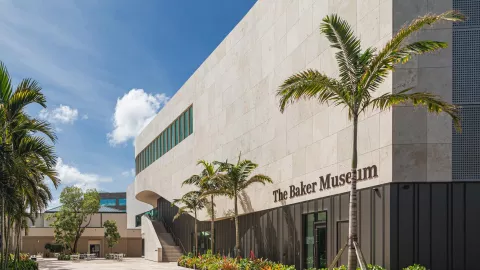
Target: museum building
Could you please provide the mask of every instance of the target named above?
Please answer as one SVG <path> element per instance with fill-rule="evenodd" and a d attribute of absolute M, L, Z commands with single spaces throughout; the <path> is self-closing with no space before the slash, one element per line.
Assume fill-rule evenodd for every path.
<path fill-rule="evenodd" d="M 399 91 L 411 87 L 416 91 L 430 91 L 459 106 L 462 120 L 462 133 L 456 132 L 448 116 L 427 114 L 426 109 L 403 105 L 384 111 L 370 111 L 361 116 L 358 133 L 359 243 L 367 262 L 395 270 L 416 263 L 424 265 L 429 269 L 477 269 L 476 257 L 480 252 L 476 230 L 480 225 L 480 81 L 478 74 L 480 63 L 480 1 L 462 0 L 345 0 L 341 1 L 313 0 L 263 0 L 257 2 L 239 23 L 192 75 L 157 115 L 135 139 L 136 178 L 127 190 L 127 203 L 136 199 L 145 206 L 128 208 L 129 227 L 141 227 L 145 259 L 157 261 L 173 260 L 172 250 L 193 251 L 194 221 L 192 216 L 185 215 L 173 221 L 178 208 L 171 206 L 171 202 L 194 188 L 181 185 L 185 179 L 200 172 L 197 160 L 237 161 L 239 155 L 260 165 L 255 172 L 265 174 L 273 178 L 273 184 L 254 185 L 240 196 L 239 218 L 242 256 L 247 257 L 253 252 L 256 256 L 293 265 L 298 269 L 327 266 L 347 240 L 349 190 L 351 179 L 350 168 L 352 152 L 352 124 L 343 108 L 317 104 L 314 100 L 297 102 L 280 114 L 276 91 L 283 81 L 294 73 L 310 68 L 317 69 L 330 76 L 338 74 L 334 51 L 318 29 L 323 17 L 335 12 L 351 24 L 362 42 L 362 47 L 381 47 L 406 23 L 429 12 L 439 13 L 454 9 L 466 14 L 468 21 L 455 24 L 443 23 L 424 29 L 415 38 L 449 42 L 450 47 L 434 54 L 421 56 L 398 68 L 381 86 L 377 94 Z M 234 203 L 226 197 L 216 197 L 215 252 L 232 256 L 235 243 L 235 228 L 231 215 Z M 199 216 L 199 239 L 201 253 L 210 248 L 210 218 L 205 210 Z M 346 263 L 346 252 L 339 263 Z"/>

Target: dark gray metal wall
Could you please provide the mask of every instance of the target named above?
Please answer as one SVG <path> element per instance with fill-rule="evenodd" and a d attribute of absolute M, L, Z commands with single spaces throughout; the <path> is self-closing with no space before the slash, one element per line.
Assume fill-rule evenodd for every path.
<path fill-rule="evenodd" d="M 480 226 L 480 183 L 476 182 L 462 183 L 435 183 L 395 184 L 391 185 L 391 269 L 399 269 L 414 262 L 424 265 L 429 269 L 437 270 L 448 269 L 479 269 L 475 259 L 480 255 L 479 235 L 476 231 Z"/>
<path fill-rule="evenodd" d="M 332 261 L 338 251 L 345 243 L 348 233 L 348 203 L 349 195 L 345 193 L 339 195 L 308 201 L 244 215 L 239 218 L 242 256 L 247 258 L 252 250 L 256 257 L 262 257 L 296 266 L 297 269 L 303 269 L 304 260 L 303 249 L 303 215 L 327 210 L 327 227 L 328 261 Z M 369 262 L 388 266 L 389 243 L 388 238 L 389 229 L 385 227 L 388 223 L 384 217 L 389 217 L 389 186 L 379 186 L 377 191 L 370 189 L 361 190 L 359 195 L 361 214 L 359 222 L 360 230 L 360 237 L 359 241 L 365 256 Z M 159 212 L 172 227 L 187 250 L 191 250 L 192 234 L 194 227 L 194 220 L 191 216 L 185 215 L 173 222 L 171 222 L 178 208 L 171 206 L 170 202 L 160 198 L 158 204 Z M 232 256 L 235 243 L 235 229 L 233 220 L 227 219 L 216 222 L 216 251 L 226 255 L 230 253 Z M 199 230 L 208 231 L 210 227 L 210 222 L 199 222 Z M 345 255 L 341 263 L 346 263 Z"/>
<path fill-rule="evenodd" d="M 479 235 L 475 230 L 480 227 L 480 183 L 476 182 L 452 183 L 395 183 L 359 190 L 359 241 L 366 260 L 370 263 L 382 265 L 388 269 L 395 270 L 417 263 L 424 265 L 433 270 L 453 269 L 477 269 L 475 258 L 480 255 Z M 251 249 L 259 257 L 294 265 L 299 269 L 303 269 L 303 214 L 326 211 L 328 215 L 327 227 L 328 261 L 332 261 L 336 253 L 345 242 L 348 234 L 348 195 L 346 193 L 240 216 L 240 231 L 243 256 L 248 257 Z M 234 224 L 231 219 L 216 221 L 216 252 L 233 255 L 234 239 Z M 187 250 L 191 249 L 191 237 L 195 220 L 190 216 L 184 215 L 172 224 L 176 234 L 180 237 Z M 159 204 L 160 213 L 166 217 L 170 222 L 178 209 L 161 198 Z M 199 230 L 208 231 L 210 227 L 210 222 L 199 222 Z M 342 259 L 342 263 L 346 263 L 345 254 Z"/>

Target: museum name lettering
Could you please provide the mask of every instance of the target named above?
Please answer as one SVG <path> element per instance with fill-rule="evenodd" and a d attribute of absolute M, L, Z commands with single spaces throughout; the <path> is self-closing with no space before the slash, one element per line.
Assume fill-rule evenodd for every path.
<path fill-rule="evenodd" d="M 314 193 L 318 190 L 318 191 L 322 191 L 328 189 L 343 186 L 346 184 L 351 184 L 352 175 L 351 171 L 337 176 L 331 176 L 331 174 L 327 174 L 326 176 L 320 176 L 318 182 L 314 182 L 307 184 L 300 182 L 300 186 L 290 185 L 288 191 L 279 189 L 273 191 L 275 202 L 282 201 L 287 199 Z M 378 176 L 377 166 L 374 165 L 357 170 L 357 180 L 359 181 L 366 180 L 374 178 Z"/>

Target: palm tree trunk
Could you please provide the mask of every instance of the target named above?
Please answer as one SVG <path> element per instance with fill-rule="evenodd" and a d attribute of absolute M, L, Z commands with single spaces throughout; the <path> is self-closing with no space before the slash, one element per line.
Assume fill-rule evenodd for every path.
<path fill-rule="evenodd" d="M 352 166 L 351 175 L 352 173 L 351 186 L 349 208 L 349 227 L 348 250 L 348 270 L 357 270 L 357 261 L 355 249 L 354 242 L 357 242 L 358 237 L 357 232 L 358 229 L 357 224 L 357 190 L 356 186 L 357 182 L 357 144 L 358 122 L 358 116 L 355 115 L 353 121 L 353 147 Z"/>
<path fill-rule="evenodd" d="M 2 248 L 1 252 L 2 256 L 2 268 L 6 266 L 5 262 L 6 258 L 5 245 L 5 233 L 6 229 L 5 222 L 6 218 L 5 217 L 5 201 L 4 194 L 2 194 L 2 208 L 1 227 L 1 240 Z"/>
<path fill-rule="evenodd" d="M 237 194 L 235 194 L 234 199 L 234 210 L 235 228 L 235 257 L 239 257 L 240 255 L 240 237 L 239 228 L 238 215 Z"/>
<path fill-rule="evenodd" d="M 214 222 L 215 218 L 214 205 L 214 197 L 212 194 L 211 199 L 211 233 L 211 247 L 212 253 L 216 253 L 215 252 L 214 242 L 215 244 L 214 236 L 215 238 L 214 229 Z"/>
<path fill-rule="evenodd" d="M 197 213 L 196 209 L 194 210 L 195 220 L 194 232 L 195 246 L 194 255 L 197 256 L 198 254 L 198 240 L 197 223 Z"/>

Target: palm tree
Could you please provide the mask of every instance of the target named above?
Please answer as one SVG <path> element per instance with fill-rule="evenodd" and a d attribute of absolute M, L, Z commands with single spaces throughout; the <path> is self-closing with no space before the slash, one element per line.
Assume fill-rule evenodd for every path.
<path fill-rule="evenodd" d="M 37 120 L 30 117 L 24 111 L 29 104 L 37 104 L 45 108 L 47 103 L 45 97 L 41 92 L 41 88 L 36 81 L 29 79 L 24 79 L 14 88 L 11 83 L 11 78 L 4 64 L 0 61 L 0 179 L 0 204 L 2 209 L 1 232 L 3 245 L 2 246 L 2 267 L 6 268 L 6 252 L 8 248 L 8 242 L 5 238 L 10 234 L 7 229 L 8 219 L 13 218 L 15 210 L 21 208 L 13 206 L 23 204 L 25 199 L 21 196 L 7 196 L 15 193 L 19 187 L 28 187 L 34 190 L 40 179 L 48 177 L 56 187 L 59 182 L 55 171 L 56 157 L 52 147 L 47 143 L 47 139 L 54 143 L 56 138 L 50 125 L 46 122 Z M 9 213 L 8 210 L 14 211 Z"/>
<path fill-rule="evenodd" d="M 192 191 L 185 194 L 179 199 L 173 200 L 172 205 L 180 205 L 178 204 L 184 205 L 179 207 L 177 214 L 174 216 L 173 220 L 175 220 L 181 216 L 182 214 L 191 213 L 193 212 L 195 220 L 194 230 L 195 236 L 195 247 L 194 254 L 198 254 L 198 240 L 197 217 L 197 211 L 203 209 L 208 202 L 207 198 L 202 197 L 202 191 Z"/>
<path fill-rule="evenodd" d="M 206 191 L 203 195 L 224 195 L 234 200 L 234 210 L 235 232 L 235 255 L 236 257 L 240 256 L 240 239 L 238 215 L 238 198 L 239 194 L 253 184 L 258 183 L 265 185 L 267 183 L 272 183 L 271 178 L 262 174 L 258 174 L 251 177 L 249 176 L 259 165 L 249 160 L 241 160 L 241 153 L 236 164 L 227 163 L 229 161 L 221 162 L 216 161 L 212 164 L 219 165 L 219 170 L 224 173 L 220 176 L 221 182 L 220 187 L 216 190 Z"/>
<path fill-rule="evenodd" d="M 405 89 L 397 93 L 388 93 L 375 97 L 375 92 L 379 86 L 396 66 L 408 62 L 412 56 L 433 52 L 447 47 L 447 43 L 436 41 L 419 41 L 406 44 L 407 39 L 427 25 L 431 25 L 440 21 L 462 21 L 464 16 L 452 10 L 438 15 L 428 15 L 415 19 L 408 25 L 402 27 L 382 49 L 368 48 L 362 52 L 359 40 L 348 23 L 344 20 L 335 15 L 325 17 L 320 27 L 321 33 L 325 35 L 330 42 L 332 48 L 338 50 L 335 54 L 339 69 L 339 78 L 331 78 L 316 70 L 307 70 L 291 76 L 280 86 L 277 94 L 280 98 L 280 111 L 284 112 L 287 105 L 302 99 L 314 99 L 322 103 L 330 103 L 336 106 L 342 106 L 348 110 L 349 119 L 353 122 L 353 151 L 351 172 L 352 176 L 350 195 L 349 214 L 348 270 L 356 269 L 357 263 L 355 252 L 355 247 L 357 239 L 357 196 L 356 192 L 357 176 L 357 132 L 359 115 L 369 109 L 385 110 L 397 104 L 406 103 L 411 103 L 416 106 L 425 106 L 429 112 L 438 114 L 443 112 L 451 116 L 455 125 L 459 129 L 460 125 L 456 107 L 442 100 L 438 96 L 424 92 L 411 92 L 412 88 Z M 360 259 L 361 267 L 364 262 Z"/>
<path fill-rule="evenodd" d="M 220 185 L 218 175 L 219 177 L 219 167 L 215 168 L 214 164 L 204 160 L 199 160 L 196 165 L 202 165 L 203 169 L 199 175 L 193 175 L 182 183 L 182 186 L 186 184 L 195 185 L 199 187 L 202 192 L 208 192 L 213 191 L 218 189 Z M 215 235 L 215 222 L 215 209 L 214 198 L 215 194 L 210 194 L 210 200 L 209 204 L 210 208 L 211 226 L 211 249 L 214 254 L 215 251 L 214 241 Z"/>

